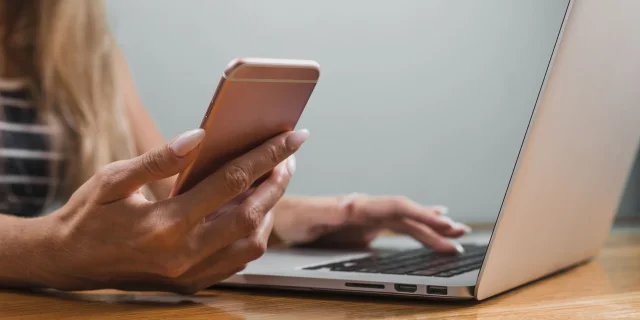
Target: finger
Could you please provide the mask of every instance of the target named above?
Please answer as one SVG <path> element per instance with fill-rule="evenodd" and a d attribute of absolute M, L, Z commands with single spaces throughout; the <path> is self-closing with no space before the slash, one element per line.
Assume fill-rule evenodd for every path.
<path fill-rule="evenodd" d="M 427 226 L 411 219 L 404 218 L 396 221 L 396 222 L 389 225 L 391 230 L 409 235 L 420 242 L 438 252 L 449 253 L 463 253 L 464 251 L 463 247 L 458 243 L 453 240 L 448 239 L 439 234 Z"/>
<path fill-rule="evenodd" d="M 446 216 L 442 216 L 439 218 L 449 223 L 450 227 L 446 228 L 435 229 L 433 230 L 444 236 L 456 238 L 464 235 L 471 232 L 471 228 L 465 224 L 458 222 L 453 221 L 452 219 Z"/>
<path fill-rule="evenodd" d="M 209 279 L 213 279 L 220 274 L 227 274 L 235 270 L 243 269 L 246 264 L 262 256 L 266 250 L 268 239 L 273 227 L 273 213 L 269 212 L 265 217 L 259 228 L 248 237 L 240 239 L 221 249 L 194 266 L 184 274 L 184 277 L 191 279 L 195 278 L 205 282 Z"/>
<path fill-rule="evenodd" d="M 192 279 L 186 280 L 177 280 L 173 279 L 169 282 L 173 283 L 169 287 L 171 292 L 172 291 L 180 294 L 189 295 L 195 294 L 200 291 L 208 289 L 239 272 L 245 268 L 237 268 L 237 269 L 220 272 L 214 272 L 210 273 L 205 277 L 200 277 Z"/>
<path fill-rule="evenodd" d="M 465 234 L 472 232 L 472 228 L 464 223 L 454 221 L 449 217 L 447 216 L 449 211 L 448 207 L 440 205 L 436 206 L 431 207 L 439 217 L 440 219 L 445 221 L 450 224 L 451 228 L 447 230 L 448 229 L 440 230 L 436 229 L 436 231 L 445 236 L 450 237 L 459 237 Z"/>
<path fill-rule="evenodd" d="M 151 279 L 156 278 L 156 280 L 151 282 L 159 285 L 165 291 L 167 287 L 172 291 L 189 294 L 209 287 L 244 269 L 247 263 L 260 257 L 266 250 L 269 235 L 273 227 L 273 213 L 266 214 L 260 227 L 255 230 L 249 237 L 240 239 L 210 255 L 190 268 L 185 272 L 176 277 L 156 276 L 152 276 Z"/>
<path fill-rule="evenodd" d="M 198 290 L 194 290 L 194 292 L 207 289 L 212 287 L 217 284 L 244 270 L 244 266 L 235 269 L 223 272 L 215 273 L 209 275 L 201 280 L 199 280 L 197 286 Z"/>
<path fill-rule="evenodd" d="M 255 192 L 255 188 L 253 187 L 249 189 L 223 205 L 217 209 L 209 215 L 205 217 L 205 222 L 215 219 L 216 217 L 232 210 L 234 210 L 252 194 Z"/>
<path fill-rule="evenodd" d="M 440 205 L 436 205 L 438 206 L 432 206 L 432 209 L 434 209 L 438 215 L 447 215 L 449 211 L 448 207 Z"/>
<path fill-rule="evenodd" d="M 268 173 L 294 153 L 308 137 L 308 130 L 297 131 L 285 133 L 273 138 L 242 156 L 228 163 L 198 184 L 191 190 L 175 198 L 181 208 L 188 212 L 190 221 L 198 221 L 216 209 L 250 188 L 256 180 Z M 183 209 L 188 207 L 190 210 Z"/>
<path fill-rule="evenodd" d="M 268 225 L 265 228 L 265 216 L 271 216 L 269 213 L 283 195 L 289 182 L 293 170 L 288 169 L 287 161 L 275 167 L 268 179 L 258 186 L 255 191 L 240 204 L 233 208 L 218 216 L 210 217 L 196 232 L 197 245 L 202 253 L 206 256 L 223 248 L 240 239 L 248 237 L 256 233 L 262 235 L 266 232 L 268 237 L 271 231 L 273 221 L 267 221 Z"/>
<path fill-rule="evenodd" d="M 110 202 L 124 198 L 134 193 L 145 184 L 170 177 L 186 169 L 193 160 L 195 156 L 197 148 L 204 137 L 204 130 L 200 129 L 196 129 L 182 134 L 163 147 L 157 148 L 133 159 L 120 161 L 112 163 L 104 167 L 94 178 L 98 180 L 99 188 L 99 201 L 104 202 Z"/>

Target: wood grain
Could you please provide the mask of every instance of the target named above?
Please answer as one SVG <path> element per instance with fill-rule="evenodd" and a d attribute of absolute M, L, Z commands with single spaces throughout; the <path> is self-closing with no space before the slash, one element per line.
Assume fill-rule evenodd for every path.
<path fill-rule="evenodd" d="M 640 319 L 640 228 L 613 232 L 598 258 L 591 262 L 482 302 L 447 303 L 437 302 L 349 296 L 330 294 L 316 294 L 253 290 L 249 291 L 221 290 L 207 292 L 193 296 L 182 296 L 160 293 L 132 293 L 107 290 L 84 293 L 79 293 L 0 291 L 0 319 L 38 319 L 46 317 L 56 319 L 134 319 L 143 318 L 233 319 L 451 319 Z"/>

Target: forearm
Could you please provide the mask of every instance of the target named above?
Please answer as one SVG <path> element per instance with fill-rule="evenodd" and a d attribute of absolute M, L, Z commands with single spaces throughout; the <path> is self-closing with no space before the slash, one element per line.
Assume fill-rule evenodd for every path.
<path fill-rule="evenodd" d="M 50 232 L 46 226 L 45 218 L 23 218 L 0 214 L 0 287 L 5 288 L 34 288 L 45 287 L 49 277 L 48 270 L 51 266 L 45 256 L 47 250 L 51 245 L 49 239 Z"/>
<path fill-rule="evenodd" d="M 273 210 L 280 211 L 294 211 L 302 209 L 307 210 L 319 211 L 334 210 L 342 197 L 334 196 L 283 196 Z"/>

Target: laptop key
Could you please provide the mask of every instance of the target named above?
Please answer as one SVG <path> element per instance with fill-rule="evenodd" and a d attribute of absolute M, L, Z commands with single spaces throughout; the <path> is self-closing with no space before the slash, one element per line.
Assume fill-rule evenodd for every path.
<path fill-rule="evenodd" d="M 440 272 L 440 270 L 436 269 L 423 269 L 425 270 L 420 270 L 412 272 L 410 275 L 415 275 L 430 276 L 434 275 Z"/>
<path fill-rule="evenodd" d="M 382 272 L 379 271 L 378 273 L 390 274 L 394 274 L 403 275 L 415 270 L 415 267 L 403 267 L 394 269 L 386 270 L 385 270 Z"/>
<path fill-rule="evenodd" d="M 451 270 L 443 271 L 442 273 L 436 274 L 433 276 L 445 277 L 449 277 L 454 276 L 465 273 L 470 271 L 479 269 L 481 266 L 481 264 L 474 264 L 476 265 L 471 265 L 461 268 Z"/>

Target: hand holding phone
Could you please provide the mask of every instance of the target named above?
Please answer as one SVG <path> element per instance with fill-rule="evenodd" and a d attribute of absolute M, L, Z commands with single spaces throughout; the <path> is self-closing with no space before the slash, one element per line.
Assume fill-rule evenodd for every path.
<path fill-rule="evenodd" d="M 200 146 L 197 157 L 189 167 L 179 175 L 171 195 L 179 195 L 192 188 L 203 179 L 216 171 L 224 164 L 248 152 L 277 135 L 294 129 L 318 81 L 320 72 L 319 66 L 315 61 L 299 60 L 251 58 L 244 58 L 232 60 L 226 68 L 205 114 L 200 127 L 205 130 L 205 137 Z"/>

